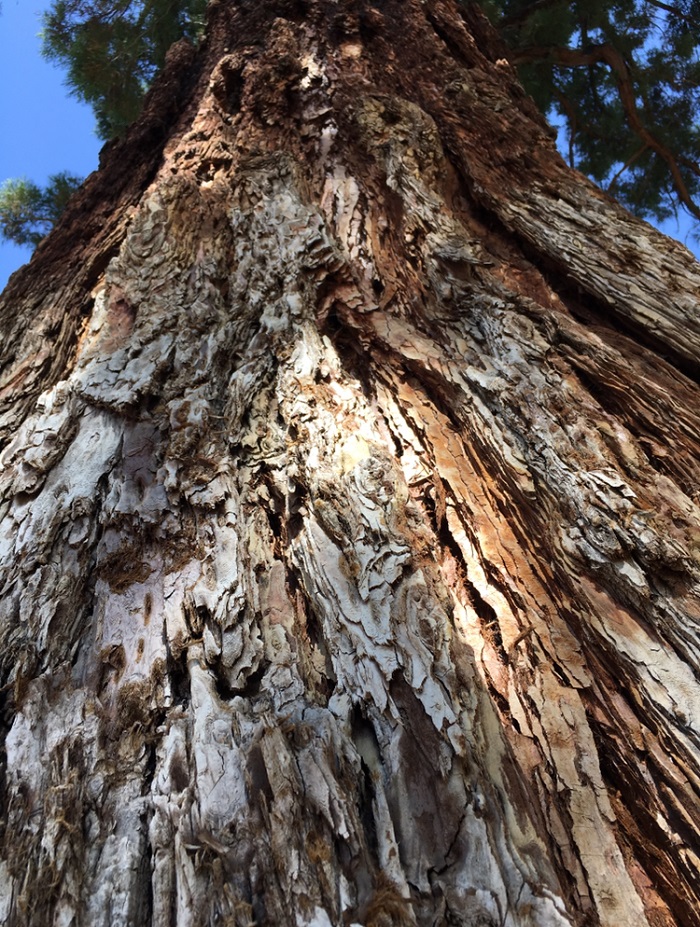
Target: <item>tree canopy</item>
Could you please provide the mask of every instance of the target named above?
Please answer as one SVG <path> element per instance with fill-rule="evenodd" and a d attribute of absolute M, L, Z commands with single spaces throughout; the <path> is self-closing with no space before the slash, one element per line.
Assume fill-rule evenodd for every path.
<path fill-rule="evenodd" d="M 8 179 L 0 187 L 0 230 L 5 238 L 19 245 L 30 245 L 35 247 L 48 232 L 61 214 L 70 197 L 81 184 L 81 178 L 66 171 L 50 176 L 47 184 L 44 188 L 25 178 Z"/>
<path fill-rule="evenodd" d="M 590 176 L 639 216 L 662 221 L 675 213 L 679 205 L 700 221 L 700 54 L 700 1 L 684 0 L 667 3 L 660 0 L 573 0 L 537 0 L 531 3 L 524 0 L 483 0 L 482 5 L 499 30 L 526 88 L 545 113 L 566 124 L 569 163 Z"/>
<path fill-rule="evenodd" d="M 67 83 L 76 96 L 94 107 L 99 135 L 106 140 L 121 134 L 138 115 L 144 95 L 154 76 L 164 63 L 168 48 L 183 36 L 195 40 L 203 28 L 206 0 L 56 0 L 44 16 L 43 51 L 46 57 L 61 64 L 67 70 Z"/>
<path fill-rule="evenodd" d="M 548 117 L 563 126 L 566 137 L 564 148 L 570 164 L 585 173 L 635 213 L 653 221 L 664 221 L 683 209 L 700 222 L 700 29 L 700 0 L 616 0 L 610 3 L 603 0 L 481 0 L 480 5 L 501 33 L 510 60 L 517 68 L 525 87 Z M 203 28 L 206 0 L 56 0 L 44 16 L 43 52 L 66 69 L 70 91 L 94 107 L 99 135 L 106 139 L 122 134 L 138 114 L 147 88 L 164 61 L 168 47 L 180 37 L 196 40 Z M 7 239 L 28 241 L 46 226 L 35 226 L 27 232 L 17 216 L 33 215 L 32 209 L 17 210 L 20 195 L 39 189 L 15 180 L 0 192 L 0 231 Z M 51 187 L 39 193 L 49 196 Z"/>

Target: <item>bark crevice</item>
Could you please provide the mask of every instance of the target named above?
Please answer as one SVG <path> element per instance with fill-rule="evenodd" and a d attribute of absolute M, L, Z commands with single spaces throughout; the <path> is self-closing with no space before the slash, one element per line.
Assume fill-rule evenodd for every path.
<path fill-rule="evenodd" d="M 0 833 L 0 919 L 13 924 L 197 927 L 208 925 L 497 924 L 512 927 L 665 927 L 697 921 L 700 868 L 691 847 L 700 819 L 698 591 L 697 385 L 668 363 L 696 364 L 697 267 L 564 167 L 481 18 L 449 1 L 280 3 L 211 3 L 207 38 L 198 51 L 179 46 L 141 121 L 105 158 L 105 166 L 4 298 L 4 449 L 0 482 L 0 637 L 7 709 L 2 788 L 6 825 Z"/>

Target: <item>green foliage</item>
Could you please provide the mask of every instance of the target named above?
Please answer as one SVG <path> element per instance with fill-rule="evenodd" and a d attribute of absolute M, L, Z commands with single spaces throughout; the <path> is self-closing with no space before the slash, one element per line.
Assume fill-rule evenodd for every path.
<path fill-rule="evenodd" d="M 68 86 L 75 96 L 92 106 L 96 116 L 98 134 L 106 140 L 120 135 L 139 114 L 148 86 L 164 63 L 167 51 L 174 42 L 185 36 L 195 41 L 203 28 L 206 0 L 55 0 L 43 19 L 43 55 L 66 69 Z M 45 189 L 24 178 L 7 180 L 0 188 L 0 236 L 17 244 L 35 246 L 46 235 L 60 215 L 70 195 L 82 181 L 66 172 L 51 176 Z"/>
<path fill-rule="evenodd" d="M 50 176 L 46 187 L 42 188 L 33 182 L 23 178 L 6 180 L 0 187 L 0 236 L 16 244 L 36 246 L 55 223 L 63 211 L 70 197 L 81 184 L 83 179 L 65 172 Z"/>
<path fill-rule="evenodd" d="M 483 0 L 481 5 L 498 28 L 508 47 L 527 90 L 554 122 L 567 124 L 569 162 L 601 184 L 638 215 L 662 221 L 676 213 L 679 204 L 700 220 L 700 0 L 576 0 L 567 3 L 562 0 Z"/>
<path fill-rule="evenodd" d="M 44 16 L 43 49 L 45 56 L 66 68 L 68 84 L 74 94 L 95 108 L 99 136 L 106 139 L 120 135 L 139 113 L 145 92 L 156 73 L 163 66 L 168 48 L 181 37 L 197 38 L 203 26 L 206 0 L 56 0 Z"/>
<path fill-rule="evenodd" d="M 480 0 L 481 6 L 500 31 L 526 87 L 543 111 L 558 123 L 567 123 L 569 163 L 593 178 L 637 214 L 661 221 L 676 213 L 679 204 L 700 221 L 700 15 L 700 0 Z M 107 139 L 121 134 L 140 111 L 144 95 L 173 42 L 184 36 L 196 40 L 203 29 L 206 0 L 55 0 L 44 17 L 43 54 L 65 67 L 71 92 L 94 107 L 100 136 Z M 15 241 L 35 243 L 59 213 L 62 191 L 57 174 L 44 191 L 27 180 L 8 181 L 0 190 L 0 234 Z"/>

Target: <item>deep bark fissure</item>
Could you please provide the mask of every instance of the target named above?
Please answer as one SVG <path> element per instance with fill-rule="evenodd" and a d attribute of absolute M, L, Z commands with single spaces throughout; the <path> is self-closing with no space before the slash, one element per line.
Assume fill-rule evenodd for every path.
<path fill-rule="evenodd" d="M 699 920 L 696 911 L 686 909 L 692 893 L 683 885 L 670 879 L 667 874 L 665 855 L 657 849 L 663 841 L 662 833 L 647 804 L 642 800 L 636 800 L 635 786 L 641 796 L 644 792 L 644 781 L 638 777 L 636 769 L 628 764 L 617 766 L 604 747 L 601 751 L 601 767 L 606 780 L 610 784 L 613 794 L 617 799 L 614 803 L 618 814 L 626 828 L 626 837 L 632 854 L 643 861 L 647 871 L 655 874 L 660 883 L 664 884 L 669 906 L 681 923 L 693 927 Z M 696 832 L 679 817 L 680 831 L 686 833 L 686 839 L 692 843 Z M 608 738 L 602 734 L 600 741 L 602 747 Z M 623 793 L 632 799 L 622 800 Z M 628 803 L 632 805 L 635 813 L 631 813 Z M 687 874 L 693 878 L 693 872 Z"/>
<path fill-rule="evenodd" d="M 3 669 L 16 683 L 4 740 L 6 831 L 0 846 L 0 916 L 12 923 L 101 927 L 284 924 L 308 927 L 498 923 L 504 927 L 663 927 L 696 922 L 698 867 L 690 852 L 698 808 L 698 517 L 691 494 L 698 467 L 697 387 L 659 356 L 670 353 L 692 368 L 696 269 L 683 256 L 565 169 L 479 14 L 445 1 L 325 2 L 210 3 L 208 37 L 197 53 L 180 47 L 130 137 L 106 153 L 106 167 L 10 291 L 30 334 L 11 324 L 3 424 L 10 438 L 0 481 Z M 52 336 L 56 357 L 41 359 L 31 326 Z M 78 241 L 82 250 L 64 267 L 52 262 Z M 71 313 L 78 304 L 87 312 L 84 331 Z M 119 162 L 139 167 L 128 181 Z"/>
<path fill-rule="evenodd" d="M 571 317 L 593 331 L 614 349 L 621 340 L 614 335 L 619 335 L 632 346 L 640 346 L 650 349 L 658 363 L 665 363 L 695 383 L 700 382 L 700 368 L 696 363 L 692 363 L 659 339 L 655 338 L 654 333 L 644 326 L 610 311 L 603 300 L 584 291 L 579 284 L 567 279 L 566 267 L 553 267 L 544 273 L 545 280 L 571 314 Z M 527 242 L 523 242 L 523 253 L 536 257 Z M 627 268 L 621 267 L 621 271 L 633 276 L 636 269 L 633 264 Z"/>

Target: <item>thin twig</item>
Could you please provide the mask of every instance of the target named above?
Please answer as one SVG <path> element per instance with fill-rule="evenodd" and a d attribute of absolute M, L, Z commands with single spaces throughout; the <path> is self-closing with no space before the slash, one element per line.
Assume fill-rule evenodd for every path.
<path fill-rule="evenodd" d="M 578 129 L 578 119 L 576 111 L 566 95 L 557 90 L 555 93 L 557 99 L 564 110 L 568 118 L 570 126 L 568 136 L 569 160 L 569 166 L 573 168 L 575 167 L 574 147 L 576 134 Z"/>
<path fill-rule="evenodd" d="M 646 143 L 628 159 L 617 172 L 608 184 L 607 191 L 611 192 L 618 179 L 644 152 L 648 150 L 649 147 Z"/>
<path fill-rule="evenodd" d="M 647 0 L 650 4 L 671 14 L 682 20 L 693 28 L 697 28 L 699 24 L 697 19 L 687 15 L 681 10 L 678 7 L 662 2 L 662 0 Z"/>

